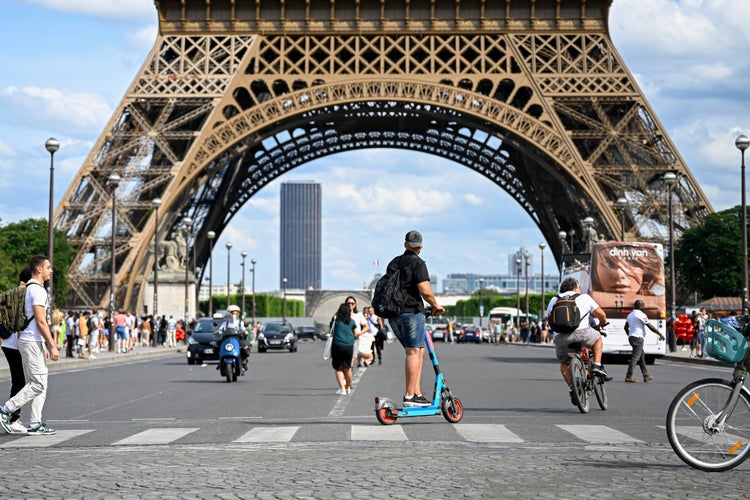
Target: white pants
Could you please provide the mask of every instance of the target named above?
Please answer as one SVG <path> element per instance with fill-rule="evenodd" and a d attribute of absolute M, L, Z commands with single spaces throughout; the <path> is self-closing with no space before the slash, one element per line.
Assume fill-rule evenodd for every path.
<path fill-rule="evenodd" d="M 5 403 L 8 409 L 13 412 L 21 408 L 31 401 L 29 422 L 34 424 L 42 422 L 42 412 L 46 398 L 48 378 L 48 370 L 45 357 L 45 351 L 42 342 L 18 340 L 18 349 L 21 354 L 26 385 L 12 398 Z"/>

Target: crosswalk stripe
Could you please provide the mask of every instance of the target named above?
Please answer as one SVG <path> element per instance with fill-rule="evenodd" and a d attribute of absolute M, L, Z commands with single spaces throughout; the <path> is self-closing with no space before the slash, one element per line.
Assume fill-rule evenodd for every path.
<path fill-rule="evenodd" d="M 5 443 L 0 444 L 1 449 L 2 448 L 50 447 L 76 437 L 88 433 L 93 432 L 93 430 L 57 430 L 56 434 L 52 435 L 36 436 L 24 436 L 19 439 Z"/>
<path fill-rule="evenodd" d="M 285 427 L 255 427 L 234 441 L 232 442 L 239 443 L 275 442 L 286 442 L 290 441 L 298 430 L 300 426 L 289 426 Z"/>
<path fill-rule="evenodd" d="M 519 443 L 525 441 L 507 429 L 505 425 L 499 424 L 453 424 L 456 431 L 464 437 L 467 441 L 476 442 L 492 442 Z"/>
<path fill-rule="evenodd" d="M 358 441 L 406 441 L 407 438 L 401 426 L 399 425 L 386 426 L 380 425 L 351 425 L 351 440 Z"/>
<path fill-rule="evenodd" d="M 200 429 L 198 428 L 153 428 L 138 433 L 121 440 L 111 443 L 114 445 L 136 445 L 159 444 L 166 444 L 172 442 Z"/>
<path fill-rule="evenodd" d="M 604 425 L 557 425 L 557 427 L 570 433 L 582 440 L 591 443 L 603 444 L 626 443 L 641 443 L 642 441 Z"/>

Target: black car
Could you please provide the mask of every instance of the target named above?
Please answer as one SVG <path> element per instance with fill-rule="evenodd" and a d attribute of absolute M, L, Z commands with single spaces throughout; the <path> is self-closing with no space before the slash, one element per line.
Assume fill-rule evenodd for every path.
<path fill-rule="evenodd" d="M 188 343 L 186 353 L 188 365 L 201 364 L 205 361 L 218 361 L 219 355 L 217 342 L 221 336 L 217 333 L 223 321 L 222 319 L 202 318 L 197 321 L 194 331 L 188 339 Z"/>
<path fill-rule="evenodd" d="M 286 322 L 271 322 L 263 325 L 262 329 L 258 334 L 257 341 L 258 353 L 264 352 L 268 349 L 286 349 L 290 352 L 297 352 L 297 335 L 292 325 Z"/>
<path fill-rule="evenodd" d="M 301 326 L 294 328 L 298 339 L 302 339 L 307 338 L 313 340 L 320 339 L 320 333 L 318 328 L 313 326 Z"/>

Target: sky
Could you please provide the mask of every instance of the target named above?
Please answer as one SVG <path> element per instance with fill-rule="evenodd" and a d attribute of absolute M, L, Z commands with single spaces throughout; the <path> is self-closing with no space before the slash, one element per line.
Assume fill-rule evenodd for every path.
<path fill-rule="evenodd" d="M 310 180 L 321 183 L 323 211 L 323 257 L 322 284 L 325 289 L 357 289 L 370 282 L 375 273 L 382 273 L 389 259 L 402 252 L 404 233 L 418 228 L 424 235 L 423 257 L 442 290 L 442 280 L 450 273 L 507 274 L 509 256 L 524 247 L 532 254 L 532 273 L 540 273 L 542 234 L 516 202 L 492 182 L 466 168 L 443 159 L 409 151 L 369 150 L 330 156 L 294 169 L 265 187 L 244 206 L 217 240 L 214 255 L 214 284 L 226 283 L 226 241 L 232 241 L 231 281 L 240 280 L 240 252 L 256 259 L 256 292 L 279 290 L 279 183 L 291 180 Z M 0 153 L 0 224 L 47 217 L 49 194 L 49 154 L 43 146 L 48 137 L 56 137 L 62 144 L 55 156 L 54 202 L 57 206 L 145 60 L 156 38 L 157 14 L 152 0 L 0 0 Z M 740 155 L 733 143 L 738 134 L 750 134 L 750 1 L 744 0 L 614 0 L 610 17 L 610 32 L 616 46 L 658 117 L 716 211 L 740 204 Z M 558 272 L 548 248 L 543 255 L 546 275 Z"/>

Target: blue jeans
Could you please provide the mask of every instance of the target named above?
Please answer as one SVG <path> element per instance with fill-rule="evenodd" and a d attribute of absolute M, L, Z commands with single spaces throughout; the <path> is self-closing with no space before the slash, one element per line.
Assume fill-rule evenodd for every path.
<path fill-rule="evenodd" d="M 698 333 L 698 344 L 700 345 L 701 357 L 707 357 L 705 350 L 705 331 L 703 330 L 699 330 Z"/>
<path fill-rule="evenodd" d="M 404 348 L 424 348 L 425 317 L 423 313 L 403 313 L 393 318 L 389 319 L 389 323 L 394 333 Z"/>

